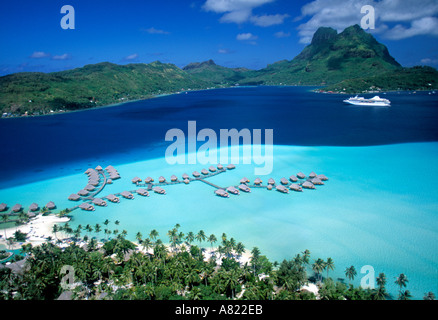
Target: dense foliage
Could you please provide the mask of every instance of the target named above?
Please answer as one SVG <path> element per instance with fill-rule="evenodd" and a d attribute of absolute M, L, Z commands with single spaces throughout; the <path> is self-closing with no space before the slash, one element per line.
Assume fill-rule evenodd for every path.
<path fill-rule="evenodd" d="M 382 272 L 376 280 L 378 287 L 374 289 L 364 289 L 333 280 L 329 276 L 329 272 L 335 269 L 334 261 L 330 258 L 325 261 L 319 258 L 311 262 L 310 252 L 306 250 L 290 259 L 272 263 L 256 247 L 252 249 L 249 262 L 240 264 L 239 259 L 245 248 L 243 244 L 222 234 L 220 244 L 216 250 L 200 247 L 202 243 L 208 242 L 212 245 L 218 241 L 215 235 L 206 236 L 204 231 L 184 233 L 180 231 L 178 224 L 167 233 L 170 245 L 165 246 L 159 238 L 157 230 L 152 230 L 147 238 L 143 238 L 142 233 L 137 233 L 138 247 L 132 242 L 125 239 L 126 231 L 109 230 L 107 219 L 104 231 L 100 225 L 82 227 L 72 230 L 68 223 L 60 227 L 54 226 L 53 231 L 58 236 L 60 232 L 72 235 L 69 245 L 59 246 L 60 241 L 53 240 L 34 247 L 29 244 L 21 246 L 26 257 L 23 269 L 17 272 L 5 267 L 0 268 L 0 300 L 48 300 L 56 299 L 64 292 L 71 292 L 71 299 L 158 300 L 202 299 L 207 300 L 240 299 L 245 300 L 265 300 L 278 299 L 307 300 L 312 299 L 383 300 L 389 297 L 385 289 L 386 277 Z M 408 278 L 402 273 L 395 281 L 400 288 L 398 299 L 407 299 L 411 297 L 408 290 L 402 290 L 407 286 Z M 320 288 L 317 298 L 313 293 L 302 289 L 310 280 L 316 282 Z M 346 277 L 351 281 L 357 274 L 353 266 L 345 270 Z M 98 236 L 103 230 L 106 238 L 99 242 L 92 235 Z M 424 299 L 432 300 L 436 297 L 430 291 Z M 62 272 L 64 266 L 69 266 L 73 273 Z M 84 238 L 78 237 L 85 231 Z M 199 241 L 199 246 L 193 243 Z M 323 277 L 324 270 L 327 276 Z"/>

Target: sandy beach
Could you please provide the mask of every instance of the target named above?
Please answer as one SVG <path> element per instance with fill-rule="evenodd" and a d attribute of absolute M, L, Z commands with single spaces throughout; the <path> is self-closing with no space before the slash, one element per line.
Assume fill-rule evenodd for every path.
<path fill-rule="evenodd" d="M 5 229 L 0 230 L 0 243 L 10 248 L 5 239 L 5 231 L 7 238 L 12 237 L 17 230 L 27 234 L 27 243 L 31 243 L 33 245 L 39 245 L 45 242 L 47 237 L 56 238 L 52 231 L 53 225 L 60 223 L 65 223 L 71 220 L 67 217 L 59 217 L 55 215 L 50 215 L 44 216 L 40 214 L 32 219 L 26 224 L 16 227 L 12 227 Z M 23 243 L 14 243 L 10 249 L 16 249 L 20 248 Z"/>

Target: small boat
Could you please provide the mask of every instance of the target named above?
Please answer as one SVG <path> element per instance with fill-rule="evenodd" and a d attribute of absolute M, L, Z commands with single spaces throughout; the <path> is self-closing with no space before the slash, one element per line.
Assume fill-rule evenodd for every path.
<path fill-rule="evenodd" d="M 348 98 L 350 99 L 343 100 L 343 102 L 354 105 L 361 106 L 387 106 L 389 107 L 391 103 L 388 99 L 381 98 L 378 96 L 374 96 L 373 98 L 367 99 L 363 97 L 360 97 L 357 96 L 353 97 Z"/>
<path fill-rule="evenodd" d="M 229 194 L 224 190 L 223 189 L 219 189 L 215 191 L 215 194 L 221 197 L 229 198 Z"/>

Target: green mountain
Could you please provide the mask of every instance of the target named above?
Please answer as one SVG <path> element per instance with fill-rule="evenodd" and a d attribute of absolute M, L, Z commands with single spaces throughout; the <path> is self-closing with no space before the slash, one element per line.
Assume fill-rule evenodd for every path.
<path fill-rule="evenodd" d="M 348 79 L 373 76 L 390 71 L 400 70 L 401 66 L 389 53 L 387 48 L 376 40 L 372 35 L 367 33 L 357 25 L 346 28 L 341 34 L 331 28 L 321 27 L 315 32 L 311 44 L 304 48 L 302 52 L 291 61 L 284 60 L 270 65 L 263 69 L 246 73 L 246 79 L 240 83 L 244 84 L 271 84 L 304 85 L 322 85 L 333 84 Z"/>
<path fill-rule="evenodd" d="M 66 71 L 50 73 L 19 73 L 0 77 L 0 112 L 14 115 L 27 114 L 45 114 L 54 111 L 73 110 L 105 105 L 139 99 L 145 99 L 157 94 L 170 93 L 184 90 L 241 85 L 305 85 L 328 86 L 323 90 L 347 93 L 358 93 L 371 90 L 405 90 L 438 89 L 438 71 L 429 67 L 403 68 L 389 53 L 387 48 L 356 24 L 339 33 L 332 28 L 322 27 L 316 31 L 310 44 L 294 59 L 279 61 L 259 70 L 250 70 L 243 68 L 227 68 L 216 64 L 211 60 L 192 63 L 181 69 L 172 64 L 165 64 L 158 61 L 148 64 L 138 64 L 118 65 L 106 62 Z"/>
<path fill-rule="evenodd" d="M 191 63 L 182 69 L 196 78 L 202 80 L 209 81 L 215 84 L 228 84 L 237 83 L 245 78 L 245 72 L 250 70 L 243 68 L 229 68 L 217 65 L 213 60 L 209 60 L 204 62 L 198 63 L 200 62 Z"/>
<path fill-rule="evenodd" d="M 119 65 L 106 62 L 85 66 L 81 68 L 59 72 L 49 73 L 18 73 L 0 77 L 0 107 L 2 112 L 17 114 L 29 113 L 43 114 L 59 110 L 73 110 L 87 108 L 138 99 L 145 99 L 155 94 L 170 93 L 190 88 L 195 89 L 206 88 L 210 83 L 196 78 L 172 64 L 164 64 L 158 61 L 148 64 L 137 64 Z"/>

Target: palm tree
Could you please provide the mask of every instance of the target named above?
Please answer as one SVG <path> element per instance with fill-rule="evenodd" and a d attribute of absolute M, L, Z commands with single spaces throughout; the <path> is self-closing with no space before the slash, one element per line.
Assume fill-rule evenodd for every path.
<path fill-rule="evenodd" d="M 404 290 L 406 291 L 400 292 L 399 300 L 410 300 L 411 297 L 412 299 L 412 295 L 411 295 L 409 290 Z"/>
<path fill-rule="evenodd" d="M 215 235 L 213 234 L 211 234 L 208 239 L 208 243 L 209 241 L 211 245 L 211 250 L 213 247 L 213 243 L 216 243 L 217 241 L 217 239 Z"/>
<path fill-rule="evenodd" d="M 197 237 L 195 238 L 199 241 L 200 245 L 202 241 L 205 241 L 206 237 L 205 232 L 202 230 L 201 229 L 195 237 Z"/>
<path fill-rule="evenodd" d="M 317 274 L 317 279 L 319 275 L 320 281 L 322 280 L 321 273 L 325 268 L 325 263 L 323 259 L 319 258 L 314 262 L 314 264 L 312 266 L 313 271 Z"/>
<path fill-rule="evenodd" d="M 52 228 L 52 232 L 54 233 L 56 238 L 57 238 L 57 234 L 56 234 L 59 230 L 59 228 L 57 224 L 54 224 Z"/>
<path fill-rule="evenodd" d="M 238 256 L 242 256 L 240 255 L 245 252 L 245 248 L 242 242 L 238 242 L 240 243 L 237 243 L 236 247 L 235 251 L 236 249 L 236 253 Z"/>
<path fill-rule="evenodd" d="M 142 242 L 142 236 L 141 232 L 137 232 L 136 237 L 136 238 L 140 245 Z"/>
<path fill-rule="evenodd" d="M 427 292 L 423 298 L 423 300 L 435 300 L 436 298 L 435 299 L 435 294 L 432 292 L 428 292 L 428 294 Z"/>
<path fill-rule="evenodd" d="M 328 277 L 329 270 L 332 270 L 333 271 L 335 266 L 334 263 L 333 259 L 329 257 L 325 263 L 325 267 L 327 271 L 327 279 Z"/>
<path fill-rule="evenodd" d="M 381 288 L 385 287 L 386 283 L 386 277 L 384 273 L 380 273 L 378 277 L 376 278 L 376 282 L 380 288 Z"/>
<path fill-rule="evenodd" d="M 356 270 L 354 266 L 350 266 L 349 268 L 346 268 L 345 273 L 346 277 L 350 280 L 354 280 L 354 279 L 357 274 Z"/>
<path fill-rule="evenodd" d="M 307 248 L 303 253 L 302 262 L 307 265 L 310 263 L 310 252 Z"/>
<path fill-rule="evenodd" d="M 395 285 L 396 283 L 399 287 L 399 298 L 403 297 L 402 296 L 402 287 L 406 287 L 408 280 L 405 274 L 401 273 L 403 274 L 398 275 L 400 276 L 396 278 Z"/>
<path fill-rule="evenodd" d="M 253 266 L 253 272 L 255 276 L 256 274 L 256 266 L 258 262 L 260 255 L 260 250 L 256 247 L 254 247 L 251 252 L 252 257 L 251 255 L 250 261 Z"/>
<path fill-rule="evenodd" d="M 191 230 L 190 232 L 188 232 L 185 239 L 190 246 L 191 244 L 194 240 L 194 234 Z"/>
<path fill-rule="evenodd" d="M 158 231 L 154 229 L 150 232 L 149 236 L 152 241 L 154 241 L 159 235 Z"/>
<path fill-rule="evenodd" d="M 143 249 L 147 250 L 146 251 L 146 252 L 152 247 L 152 243 L 150 239 L 151 238 L 146 238 L 146 239 L 142 241 L 143 247 Z"/>
<path fill-rule="evenodd" d="M 95 231 L 97 235 L 98 235 L 101 230 L 101 228 L 99 224 L 96 224 L 94 228 Z"/>

